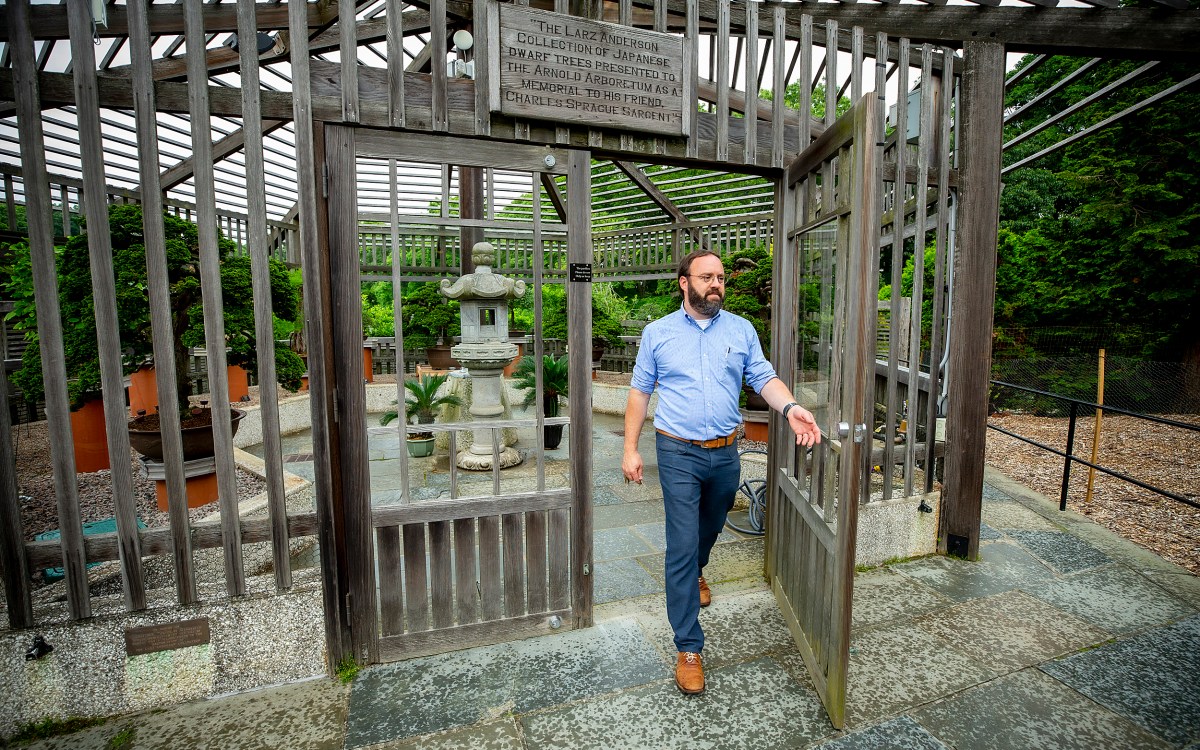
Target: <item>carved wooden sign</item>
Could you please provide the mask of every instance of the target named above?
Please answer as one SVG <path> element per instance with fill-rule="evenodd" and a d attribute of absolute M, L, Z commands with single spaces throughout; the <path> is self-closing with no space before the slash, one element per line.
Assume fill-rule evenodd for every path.
<path fill-rule="evenodd" d="M 492 110 L 516 117 L 572 122 L 674 136 L 684 135 L 690 127 L 691 108 L 684 104 L 696 100 L 689 66 L 685 65 L 685 43 L 682 37 L 512 5 L 494 3 L 489 5 L 492 34 L 497 65 L 492 66 L 490 101 Z"/>
<path fill-rule="evenodd" d="M 167 650 L 172 650 L 209 643 L 211 637 L 208 617 L 155 625 L 126 628 L 125 633 L 126 651 L 128 656 L 132 656 Z"/>

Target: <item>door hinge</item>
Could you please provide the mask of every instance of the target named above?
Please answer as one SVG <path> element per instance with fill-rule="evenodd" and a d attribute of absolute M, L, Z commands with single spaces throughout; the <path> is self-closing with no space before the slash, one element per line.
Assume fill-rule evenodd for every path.
<path fill-rule="evenodd" d="M 322 164 L 322 183 L 323 197 L 328 198 L 329 194 L 329 172 L 327 164 Z"/>
<path fill-rule="evenodd" d="M 864 442 L 867 431 L 867 427 L 866 424 L 856 424 L 854 427 L 854 442 L 860 444 Z"/>
<path fill-rule="evenodd" d="M 339 406 L 338 389 L 335 385 L 333 389 L 333 399 L 332 401 L 333 417 L 334 424 L 339 423 Z"/>
<path fill-rule="evenodd" d="M 347 592 L 344 597 L 345 601 L 345 608 L 344 612 L 345 616 L 345 623 L 346 627 L 350 627 L 352 618 L 352 604 L 353 592 Z"/>

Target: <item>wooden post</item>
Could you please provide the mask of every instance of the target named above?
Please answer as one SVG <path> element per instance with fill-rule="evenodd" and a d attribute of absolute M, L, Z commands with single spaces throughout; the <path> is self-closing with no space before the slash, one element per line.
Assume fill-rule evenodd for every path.
<path fill-rule="evenodd" d="M 459 166 L 460 217 L 467 219 L 484 219 L 484 169 L 477 167 L 469 167 Z M 462 275 L 473 273 L 475 269 L 472 252 L 473 245 L 484 239 L 483 228 L 475 226 L 465 226 L 460 229 L 461 257 Z"/>
<path fill-rule="evenodd" d="M 968 41 L 964 43 L 960 137 L 959 233 L 954 262 L 955 291 L 951 311 L 954 330 L 949 347 L 949 389 L 947 415 L 946 483 L 943 490 L 938 551 L 977 560 L 978 554 L 983 478 L 998 231 L 1004 71 L 1004 45 L 992 42 Z"/>
<path fill-rule="evenodd" d="M 592 452 L 579 448 L 589 445 L 592 431 L 590 343 L 592 322 L 590 281 L 571 281 L 569 273 L 567 285 L 569 356 L 569 388 L 572 506 L 571 552 L 572 606 L 576 629 L 593 625 L 592 603 L 594 574 L 592 528 Z M 569 155 L 567 203 L 568 215 L 568 262 L 571 267 L 585 266 L 589 274 L 592 262 L 591 217 L 590 151 L 572 150 Z"/>
<path fill-rule="evenodd" d="M 1098 407 L 1096 411 L 1091 453 L 1091 464 L 1098 464 L 1099 452 L 1099 444 L 1102 432 L 1103 409 Z M 1101 406 L 1104 404 L 1104 384 L 1106 359 L 1105 354 L 1105 349 L 1101 348 L 1098 354 L 1098 375 L 1097 398 L 1096 403 Z M 1085 498 L 1085 503 L 1090 503 L 1093 492 L 1095 473 L 1094 467 L 1089 467 L 1087 487 Z"/>
<path fill-rule="evenodd" d="M 361 277 L 358 244 L 354 130 L 346 126 L 326 126 L 325 159 L 329 188 L 328 200 L 330 283 L 332 306 L 334 404 L 339 430 L 335 453 L 340 467 L 340 486 L 334 491 L 341 496 L 342 534 L 338 544 L 344 544 L 350 601 L 347 607 L 353 658 L 360 663 L 372 663 L 377 660 L 378 642 L 373 534 L 370 503 L 370 477 L 366 439 L 362 346 Z"/>

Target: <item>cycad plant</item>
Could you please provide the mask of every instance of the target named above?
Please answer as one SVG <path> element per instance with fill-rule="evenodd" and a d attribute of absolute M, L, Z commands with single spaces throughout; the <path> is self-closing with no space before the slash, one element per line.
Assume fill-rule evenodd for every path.
<path fill-rule="evenodd" d="M 548 354 L 543 357 L 543 414 L 547 417 L 558 417 L 560 405 L 559 396 L 568 396 L 568 359 L 566 355 L 556 358 L 552 355 Z M 519 362 L 514 374 L 514 387 L 525 392 L 524 406 L 529 406 L 536 401 L 536 386 L 535 357 L 525 357 Z"/>
<path fill-rule="evenodd" d="M 448 393 L 440 396 L 438 392 L 447 379 L 448 375 L 427 375 L 417 379 L 409 378 L 404 381 L 404 387 L 408 393 L 405 402 L 405 410 L 406 422 L 416 416 L 416 424 L 430 424 L 434 422 L 436 409 L 448 405 L 461 405 L 462 401 L 457 395 Z M 386 425 L 398 417 L 398 412 L 394 410 L 384 413 L 379 423 Z M 432 437 L 432 433 L 413 433 L 410 437 L 415 439 Z"/>

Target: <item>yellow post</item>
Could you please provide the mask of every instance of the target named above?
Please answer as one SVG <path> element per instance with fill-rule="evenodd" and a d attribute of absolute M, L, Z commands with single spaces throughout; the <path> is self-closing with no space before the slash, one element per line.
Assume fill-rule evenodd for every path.
<path fill-rule="evenodd" d="M 1092 464 L 1098 464 L 1099 446 L 1101 435 L 1103 409 L 1096 408 L 1094 432 L 1092 444 L 1091 459 Z M 1104 399 L 1105 350 L 1100 348 L 1098 360 L 1098 372 L 1097 405 L 1103 405 Z M 1090 501 L 1092 497 L 1095 472 L 1095 468 L 1089 467 L 1087 487 L 1085 498 L 1085 503 Z"/>

